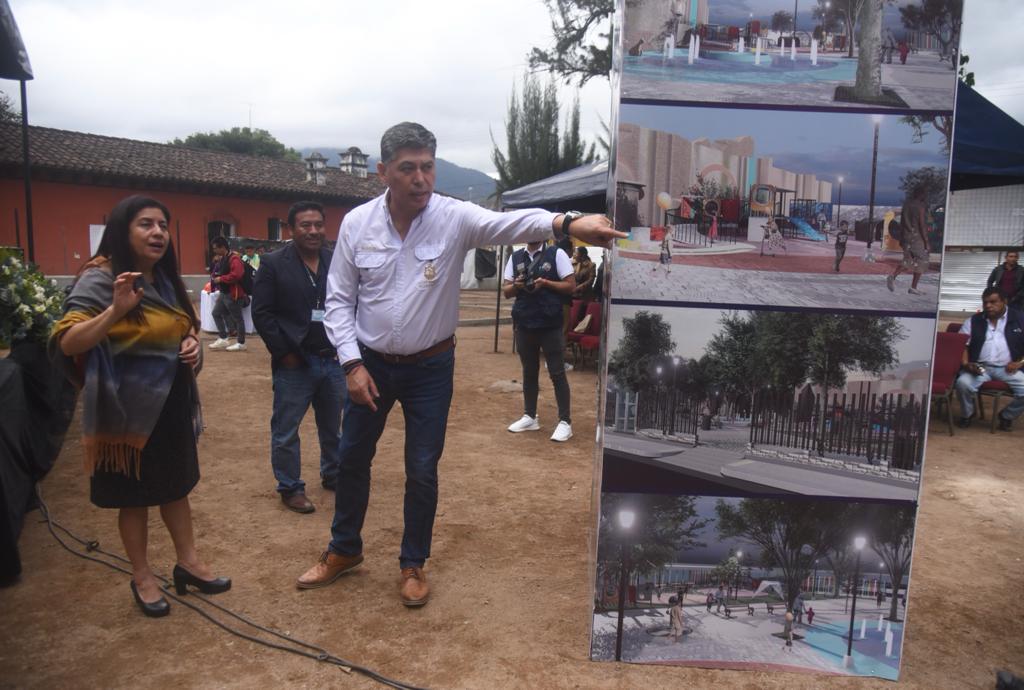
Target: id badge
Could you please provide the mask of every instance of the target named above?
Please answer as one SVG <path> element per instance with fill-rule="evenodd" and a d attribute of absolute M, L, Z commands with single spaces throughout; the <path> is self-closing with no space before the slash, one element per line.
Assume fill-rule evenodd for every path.
<path fill-rule="evenodd" d="M 311 322 L 323 322 L 325 317 L 325 310 L 321 309 L 313 309 L 311 313 Z"/>

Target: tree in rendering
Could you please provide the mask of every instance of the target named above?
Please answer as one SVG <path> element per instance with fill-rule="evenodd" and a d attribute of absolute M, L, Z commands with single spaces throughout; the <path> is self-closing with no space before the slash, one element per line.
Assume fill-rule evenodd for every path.
<path fill-rule="evenodd" d="M 883 96 L 881 78 L 881 50 L 883 5 L 886 0 L 864 0 L 860 15 L 860 39 L 857 60 L 858 60 L 854 93 L 855 98 L 862 101 L 871 101 L 879 99 Z"/>
<path fill-rule="evenodd" d="M 656 366 L 670 360 L 669 355 L 675 348 L 675 343 L 671 337 L 671 328 L 660 314 L 640 310 L 632 317 L 624 318 L 622 322 L 623 334 L 616 349 L 609 356 L 609 371 L 614 375 L 616 382 L 630 390 L 637 391 L 654 384 Z"/>
<path fill-rule="evenodd" d="M 869 540 L 870 547 L 881 557 L 888 572 L 893 589 L 888 620 L 898 622 L 899 605 L 898 594 L 903 578 L 909 574 L 910 568 L 916 510 L 910 505 L 886 505 L 874 507 L 870 514 L 871 536 Z"/>

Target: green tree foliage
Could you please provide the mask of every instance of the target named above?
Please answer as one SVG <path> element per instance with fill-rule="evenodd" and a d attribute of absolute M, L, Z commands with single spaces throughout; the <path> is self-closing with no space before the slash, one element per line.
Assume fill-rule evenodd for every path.
<path fill-rule="evenodd" d="M 729 199 L 733 199 L 738 198 L 739 194 L 737 188 L 717 180 L 706 177 L 700 173 L 697 173 L 696 182 L 688 189 L 688 194 L 693 197 L 698 197 L 706 200 Z"/>
<path fill-rule="evenodd" d="M 675 343 L 671 338 L 671 327 L 665 322 L 660 314 L 640 310 L 633 317 L 622 320 L 623 334 L 618 346 L 609 358 L 609 370 L 615 377 L 617 383 L 630 390 L 637 391 L 653 384 L 656 366 L 669 361 L 669 354 L 675 349 Z"/>
<path fill-rule="evenodd" d="M 691 496 L 603 494 L 599 527 L 598 559 L 603 575 L 616 576 L 620 574 L 622 548 L 625 544 L 630 572 L 651 572 L 676 559 L 678 552 L 705 546 L 697 537 L 709 521 L 698 517 L 695 504 L 696 499 Z M 624 534 L 618 523 L 618 512 L 623 509 L 633 510 L 636 515 L 635 523 L 628 534 Z"/>
<path fill-rule="evenodd" d="M 882 558 L 893 585 L 893 595 L 890 606 L 889 621 L 898 622 L 898 592 L 904 576 L 909 574 L 913 541 L 915 514 L 915 507 L 904 505 L 880 505 L 874 507 L 869 520 L 870 530 L 869 545 Z"/>
<path fill-rule="evenodd" d="M 784 31 L 793 29 L 793 15 L 787 11 L 783 10 L 778 10 L 772 16 L 770 22 L 771 29 L 775 31 Z"/>
<path fill-rule="evenodd" d="M 567 83 L 575 81 L 580 87 L 593 77 L 609 78 L 612 57 L 611 38 L 611 19 L 615 6 L 614 0 L 545 0 L 551 19 L 554 45 L 547 49 L 534 47 L 528 57 L 530 68 L 534 70 L 547 70 L 562 77 Z"/>
<path fill-rule="evenodd" d="M 959 59 L 959 65 L 958 76 L 966 85 L 973 88 L 975 85 L 975 75 L 973 71 L 967 71 L 966 65 L 970 62 L 970 57 L 966 54 L 961 53 Z"/>
<path fill-rule="evenodd" d="M 907 196 L 914 196 L 915 189 L 924 188 L 926 203 L 929 209 L 944 203 L 947 189 L 947 178 L 945 170 L 934 166 L 926 166 L 912 171 L 900 177 L 900 188 Z"/>
<path fill-rule="evenodd" d="M 575 101 L 566 118 L 565 136 L 561 138 L 559 125 L 560 107 L 554 82 L 550 81 L 543 87 L 537 77 L 527 74 L 523 78 L 521 95 L 514 86 L 505 124 L 506 134 L 506 153 L 493 140 L 492 161 L 497 169 L 496 195 L 573 168 L 594 159 L 594 146 L 587 147 L 581 139 L 580 130 L 579 102 Z"/>
<path fill-rule="evenodd" d="M 830 0 L 818 0 L 816 5 L 812 9 L 812 15 L 819 23 L 818 27 L 822 33 L 834 33 L 843 25 L 846 0 L 837 0 L 835 3 Z"/>
<path fill-rule="evenodd" d="M 906 28 L 933 36 L 939 43 L 941 47 L 940 55 L 949 58 L 953 69 L 957 69 L 959 65 L 955 55 L 955 48 L 959 43 L 963 6 L 963 0 L 919 0 L 918 2 L 899 7 L 901 21 Z"/>
<path fill-rule="evenodd" d="M 952 141 L 953 119 L 952 115 L 935 114 L 930 116 L 923 116 L 917 115 L 900 117 L 900 121 L 911 126 L 913 131 L 912 138 L 913 143 L 921 143 L 931 127 L 943 136 L 942 149 L 948 155 Z"/>
<path fill-rule="evenodd" d="M 716 503 L 717 527 L 721 539 L 741 538 L 756 544 L 762 549 L 763 567 L 774 567 L 782 571 L 788 607 L 792 607 L 802 583 L 812 572 L 815 560 L 823 556 L 834 542 L 848 509 L 846 504 L 802 501 L 784 501 L 772 499 L 744 499 L 735 506 L 721 499 Z"/>
<path fill-rule="evenodd" d="M 214 151 L 235 153 L 272 158 L 301 161 L 299 152 L 282 144 L 268 131 L 261 129 L 251 129 L 247 127 L 234 127 L 229 130 L 222 130 L 218 132 L 195 132 L 184 139 L 176 138 L 170 144 Z"/>
<path fill-rule="evenodd" d="M 0 92 L 0 122 L 11 123 L 17 123 L 21 122 L 21 113 L 8 95 L 4 92 Z"/>

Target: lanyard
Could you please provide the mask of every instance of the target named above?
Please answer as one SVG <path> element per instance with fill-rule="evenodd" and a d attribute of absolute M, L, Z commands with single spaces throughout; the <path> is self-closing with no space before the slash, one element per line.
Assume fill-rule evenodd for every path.
<path fill-rule="evenodd" d="M 314 290 L 315 302 L 315 308 L 318 309 L 323 308 L 319 294 L 318 283 L 318 272 L 316 275 L 303 260 L 302 264 Z"/>

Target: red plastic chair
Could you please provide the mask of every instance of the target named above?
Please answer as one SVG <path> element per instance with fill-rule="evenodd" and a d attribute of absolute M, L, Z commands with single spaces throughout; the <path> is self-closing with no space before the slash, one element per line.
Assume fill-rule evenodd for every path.
<path fill-rule="evenodd" d="M 959 333 L 963 323 L 954 322 L 950 322 L 946 327 L 945 332 L 950 333 Z"/>
<path fill-rule="evenodd" d="M 933 367 L 933 377 L 931 387 L 932 403 L 938 405 L 940 411 L 944 404 L 946 409 L 946 415 L 950 436 L 954 434 L 953 423 L 952 401 L 963 352 L 969 339 L 966 334 L 947 332 L 939 332 L 937 336 Z"/>
<path fill-rule="evenodd" d="M 574 360 L 574 365 L 585 364 L 587 352 L 593 352 L 597 350 L 600 343 L 601 321 L 602 314 L 601 303 L 597 302 L 592 302 L 587 305 L 586 315 L 590 315 L 591 319 L 586 329 L 581 333 L 570 331 L 568 338 L 573 350 Z"/>

